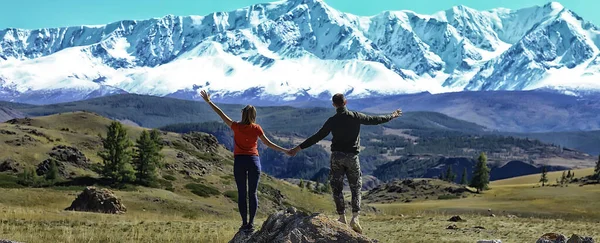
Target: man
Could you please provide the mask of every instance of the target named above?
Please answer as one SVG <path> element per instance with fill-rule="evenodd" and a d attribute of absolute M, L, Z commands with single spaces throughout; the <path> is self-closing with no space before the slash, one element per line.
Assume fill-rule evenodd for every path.
<path fill-rule="evenodd" d="M 336 109 L 336 114 L 328 119 L 320 130 L 315 134 L 289 152 L 289 155 L 293 156 L 298 152 L 311 146 L 323 139 L 331 132 L 333 137 L 331 147 L 330 183 L 337 212 L 340 216 L 339 221 L 346 224 L 344 196 L 342 191 L 344 176 L 347 176 L 350 186 L 352 197 L 352 209 L 353 215 L 350 225 L 356 232 L 362 233 L 362 228 L 359 223 L 358 217 L 360 212 L 361 194 L 362 183 L 360 166 L 358 157 L 360 146 L 360 140 L 359 136 L 361 124 L 366 125 L 376 125 L 388 122 L 402 115 L 400 108 L 389 115 L 383 116 L 370 116 L 354 111 L 349 111 L 346 107 L 347 101 L 343 94 L 338 93 L 332 97 L 333 105 Z"/>

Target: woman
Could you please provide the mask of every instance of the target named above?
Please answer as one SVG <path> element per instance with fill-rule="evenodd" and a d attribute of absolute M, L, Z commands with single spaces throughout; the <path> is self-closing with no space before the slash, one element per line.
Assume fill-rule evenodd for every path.
<path fill-rule="evenodd" d="M 256 124 L 256 110 L 253 106 L 249 105 L 242 109 L 242 118 L 241 122 L 235 122 L 230 118 L 218 107 L 210 100 L 210 96 L 207 92 L 203 90 L 201 96 L 234 132 L 234 175 L 238 190 L 238 206 L 243 222 L 240 230 L 251 232 L 254 230 L 254 220 L 258 206 L 257 189 L 260 177 L 261 166 L 258 152 L 257 141 L 259 137 L 265 145 L 272 149 L 286 153 L 290 151 L 272 143 L 265 135 L 260 125 Z M 250 207 L 250 217 L 248 221 L 247 217 L 247 209 L 246 196 L 248 195 Z M 248 191 L 245 190 L 248 183 Z"/>

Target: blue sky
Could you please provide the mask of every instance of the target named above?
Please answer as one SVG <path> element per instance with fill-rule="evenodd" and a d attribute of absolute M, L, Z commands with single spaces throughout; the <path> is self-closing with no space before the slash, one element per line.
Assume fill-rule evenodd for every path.
<path fill-rule="evenodd" d="M 269 0 L 100 0 L 23 0 L 17 1 L 2 1 L 2 14 L 0 14 L 0 29 L 11 27 L 31 29 L 37 28 L 103 24 L 126 19 L 146 19 L 154 17 L 161 17 L 169 14 L 180 15 L 204 15 L 218 11 L 227 11 L 263 2 L 269 2 Z M 331 6 L 339 10 L 359 15 L 374 15 L 386 10 L 412 10 L 419 13 L 428 14 L 447 9 L 456 5 L 463 5 L 482 10 L 500 7 L 515 9 L 537 5 L 542 5 L 548 2 L 543 0 L 324 0 Z M 600 0 L 564 0 L 559 2 L 594 24 L 600 25 L 600 14 L 597 13 L 600 8 Z"/>

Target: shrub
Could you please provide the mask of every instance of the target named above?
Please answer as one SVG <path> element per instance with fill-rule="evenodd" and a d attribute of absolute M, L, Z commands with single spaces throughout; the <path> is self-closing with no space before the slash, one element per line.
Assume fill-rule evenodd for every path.
<path fill-rule="evenodd" d="M 236 191 L 227 191 L 223 193 L 223 195 L 229 198 L 233 201 L 237 203 L 239 199 L 238 196 L 238 192 Z"/>
<path fill-rule="evenodd" d="M 218 189 L 214 188 L 214 187 L 196 183 L 189 183 L 184 187 L 188 189 L 193 193 L 201 197 L 209 197 L 215 195 L 219 195 L 220 193 Z"/>
<path fill-rule="evenodd" d="M 176 177 L 172 175 L 165 175 L 162 177 L 166 180 L 171 181 L 175 181 L 176 179 Z"/>

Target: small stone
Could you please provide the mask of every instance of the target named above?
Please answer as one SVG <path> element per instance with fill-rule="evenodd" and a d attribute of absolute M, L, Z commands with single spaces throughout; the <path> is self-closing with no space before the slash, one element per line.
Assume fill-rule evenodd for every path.
<path fill-rule="evenodd" d="M 506 216 L 509 218 L 518 218 L 518 216 L 514 215 L 510 215 L 510 214 Z"/>
<path fill-rule="evenodd" d="M 457 230 L 458 228 L 459 227 L 454 224 L 451 225 L 450 225 L 445 229 L 452 230 Z"/>
<path fill-rule="evenodd" d="M 495 214 L 491 214 L 488 216 L 492 217 L 496 217 L 496 215 Z"/>
<path fill-rule="evenodd" d="M 459 216 L 457 215 L 456 215 L 454 216 L 453 216 L 447 221 L 456 222 L 467 221 L 463 219 Z"/>
<path fill-rule="evenodd" d="M 472 228 L 479 229 L 485 230 L 486 228 L 482 226 L 476 226 Z"/>

